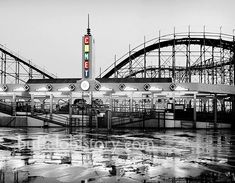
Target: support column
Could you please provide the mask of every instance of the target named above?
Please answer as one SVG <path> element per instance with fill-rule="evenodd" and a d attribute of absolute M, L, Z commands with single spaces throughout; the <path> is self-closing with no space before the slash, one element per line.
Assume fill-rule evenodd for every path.
<path fill-rule="evenodd" d="M 193 99 L 194 107 L 193 120 L 193 128 L 196 129 L 197 113 L 196 110 L 196 96 L 197 96 L 195 92 L 194 94 L 194 101 Z"/>
<path fill-rule="evenodd" d="M 129 103 L 130 107 L 130 112 L 133 112 L 133 93 L 132 91 L 130 98 L 130 105 Z"/>
<path fill-rule="evenodd" d="M 107 127 L 108 130 L 111 130 L 112 128 L 112 117 L 113 105 L 112 94 L 110 94 L 110 99 L 109 97 L 110 102 L 109 100 L 110 106 L 110 107 L 106 112 Z"/>
<path fill-rule="evenodd" d="M 221 104 L 221 111 L 224 113 L 226 111 L 225 107 L 226 109 L 225 104 L 225 99 L 224 98 L 220 100 Z"/>
<path fill-rule="evenodd" d="M 33 77 L 33 71 L 31 67 L 29 67 L 29 79 L 32 79 Z M 31 61 L 29 59 L 29 63 L 31 66 Z M 44 79 L 44 74 L 43 77 Z"/>
<path fill-rule="evenodd" d="M 235 54 L 233 54 L 232 62 L 233 66 L 233 70 L 235 70 Z M 234 32 L 235 34 L 235 29 L 233 29 L 233 42 L 235 45 L 235 35 Z M 233 82 L 235 86 L 235 72 L 233 72 Z M 235 48 L 233 48 L 233 52 L 235 52 Z"/>
<path fill-rule="evenodd" d="M 70 93 L 68 102 L 69 110 L 69 125 L 71 128 L 72 124 L 72 93 Z"/>
<path fill-rule="evenodd" d="M 31 114 L 33 117 L 34 113 L 34 107 L 35 106 L 34 99 L 34 94 L 31 94 Z"/>
<path fill-rule="evenodd" d="M 112 94 L 110 92 L 109 99 L 109 108 L 112 112 L 114 109 L 113 110 L 114 107 L 113 105 L 114 101 L 112 97 Z"/>
<path fill-rule="evenodd" d="M 175 52 L 176 54 L 175 49 L 175 37 L 176 39 L 175 30 L 175 26 L 174 29 L 174 38 L 172 48 L 172 78 L 174 83 L 176 81 L 175 74 Z"/>
<path fill-rule="evenodd" d="M 132 72 L 132 65 L 131 52 L 130 43 L 129 46 L 129 76 L 131 76 Z"/>
<path fill-rule="evenodd" d="M 117 58 L 116 60 L 116 54 L 115 56 L 114 60 L 115 58 L 114 65 L 114 78 L 118 78 L 118 76 L 116 66 L 116 62 Z M 100 71 L 100 73 L 101 73 L 101 72 Z M 101 74 L 100 75 L 101 77 Z"/>
<path fill-rule="evenodd" d="M 207 109 L 206 105 L 207 101 L 206 96 L 203 101 L 203 112 L 204 112 L 208 111 L 205 109 Z"/>
<path fill-rule="evenodd" d="M 15 84 L 19 84 L 19 62 L 16 58 L 15 63 Z"/>
<path fill-rule="evenodd" d="M 53 107 L 53 94 L 50 94 L 50 119 L 52 119 Z"/>
<path fill-rule="evenodd" d="M 191 78 L 190 63 L 190 52 L 191 54 L 190 49 L 190 40 L 186 46 L 186 81 L 187 83 L 191 82 Z"/>
<path fill-rule="evenodd" d="M 213 101 L 213 107 L 214 121 L 214 127 L 216 130 L 217 126 L 217 94 L 214 94 Z"/>
<path fill-rule="evenodd" d="M 202 51 L 202 45 L 200 45 L 200 65 L 199 78 L 199 83 L 202 83 L 202 77 L 203 73 L 202 66 L 203 65 L 202 62 L 202 54 L 203 56 Z"/>
<path fill-rule="evenodd" d="M 6 54 L 4 54 L 4 84 L 6 84 L 6 78 L 7 76 L 6 77 L 7 69 L 7 65 L 6 58 Z"/>
<path fill-rule="evenodd" d="M 3 67 L 4 69 L 3 64 L 3 53 L 1 53 L 1 72 L 0 70 L 1 78 L 1 84 L 3 84 Z"/>
<path fill-rule="evenodd" d="M 151 96 L 151 109 L 154 110 L 154 93 L 152 91 Z"/>
<path fill-rule="evenodd" d="M 144 36 L 144 78 L 146 78 L 146 56 L 145 43 L 146 41 Z"/>
<path fill-rule="evenodd" d="M 173 101 L 173 114 L 174 124 L 174 128 L 175 126 L 175 102 L 176 104 L 175 98 L 175 94 L 174 92 L 172 97 L 173 97 L 172 103 Z M 166 126 L 166 124 L 163 125 Z"/>
<path fill-rule="evenodd" d="M 107 125 L 107 129 L 110 130 L 112 129 L 112 112 L 109 108 L 106 112 Z"/>
<path fill-rule="evenodd" d="M 42 99 L 41 109 L 43 112 L 44 114 L 45 112 L 45 102 L 46 98 Z"/>
<path fill-rule="evenodd" d="M 211 81 L 212 79 L 212 84 L 216 83 L 214 81 L 215 79 L 214 74 L 215 76 L 214 71 L 214 45 L 212 48 L 212 64 L 213 68 L 211 69 L 212 71 L 212 76 Z"/>
<path fill-rule="evenodd" d="M 190 25 L 188 28 L 188 38 L 189 38 L 188 42 L 187 47 L 186 47 L 188 52 L 187 57 L 188 64 L 187 62 L 188 66 L 187 64 L 188 69 L 187 67 L 188 78 L 188 81 L 186 81 L 190 83 L 191 81 L 191 68 L 190 70 L 191 64 L 191 52 L 190 37 Z"/>
<path fill-rule="evenodd" d="M 135 92 L 131 92 L 130 100 L 129 107 L 130 111 L 129 112 L 129 119 L 131 123 L 133 120 L 133 93 Z"/>
<path fill-rule="evenodd" d="M 232 77 L 233 79 L 232 73 L 232 69 L 233 61 L 231 61 L 229 67 L 229 84 L 232 85 L 233 84 L 233 80 Z M 234 55 L 232 53 L 232 50 L 230 50 L 230 55 Z"/>
<path fill-rule="evenodd" d="M 158 78 L 161 78 L 161 45 L 160 47 L 161 37 L 160 39 L 161 34 L 159 30 L 159 36 L 158 45 L 159 43 L 158 52 L 158 68 L 159 66 L 158 73 Z"/>
<path fill-rule="evenodd" d="M 93 121 L 92 116 L 92 109 L 93 105 L 92 107 L 93 96 L 93 92 L 91 91 L 89 96 L 90 104 L 91 108 L 89 112 L 88 111 L 89 117 L 89 127 L 92 127 L 92 119 Z"/>
<path fill-rule="evenodd" d="M 15 117 L 16 113 L 16 94 L 14 92 L 12 100 L 12 105 L 13 109 L 12 113 Z"/>
<path fill-rule="evenodd" d="M 206 53 L 205 55 L 206 51 L 205 37 L 205 25 L 203 28 L 203 56 L 204 64 L 203 62 L 204 66 L 206 66 Z M 204 84 L 206 84 L 206 71 L 205 69 L 203 74 L 204 78 Z"/>

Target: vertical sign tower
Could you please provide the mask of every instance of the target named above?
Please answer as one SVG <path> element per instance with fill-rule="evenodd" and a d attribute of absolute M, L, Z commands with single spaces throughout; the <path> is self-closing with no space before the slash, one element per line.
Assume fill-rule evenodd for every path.
<path fill-rule="evenodd" d="M 89 14 L 88 17 L 88 23 L 87 34 L 83 36 L 83 43 L 82 47 L 83 51 L 82 50 L 83 54 L 82 59 L 83 59 L 82 64 L 82 78 L 85 79 L 93 79 L 93 75 L 94 75 L 93 71 L 92 56 L 92 47 L 93 41 L 92 36 L 90 32 L 89 23 Z"/>

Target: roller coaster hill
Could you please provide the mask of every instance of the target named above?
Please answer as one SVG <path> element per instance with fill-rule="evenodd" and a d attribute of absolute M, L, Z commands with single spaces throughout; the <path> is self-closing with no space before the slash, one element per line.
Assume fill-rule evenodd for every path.
<path fill-rule="evenodd" d="M 1 119 L 0 126 L 41 126 L 45 127 L 52 126 L 75 127 L 118 128 L 209 128 L 229 128 L 234 127 L 235 109 L 234 65 L 235 61 L 235 36 L 221 33 L 204 32 L 193 32 L 189 31 L 165 35 L 149 40 L 134 48 L 130 48 L 126 54 L 116 60 L 95 79 L 87 79 L 87 88 L 83 89 L 84 79 L 78 78 L 59 78 L 1 45 L 0 50 L 1 71 L 0 76 L 0 105 Z"/>

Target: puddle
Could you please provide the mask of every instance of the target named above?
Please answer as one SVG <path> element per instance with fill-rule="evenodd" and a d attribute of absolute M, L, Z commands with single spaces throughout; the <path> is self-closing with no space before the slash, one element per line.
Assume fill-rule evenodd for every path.
<path fill-rule="evenodd" d="M 99 132 L 87 129 L 79 129 L 72 134 L 67 134 L 68 130 L 48 129 L 47 130 L 41 129 L 8 129 L 0 128 L 0 182 L 10 183 L 18 181 L 20 183 L 26 182 L 31 183 L 40 182 L 66 182 L 70 183 L 81 182 L 120 182 L 124 183 L 135 182 L 213 182 L 230 182 L 235 181 L 235 133 L 223 130 L 215 132 L 211 131 L 199 130 L 195 132 L 191 131 L 170 130 L 153 132 L 133 131 L 119 131 L 110 133 L 103 131 Z"/>

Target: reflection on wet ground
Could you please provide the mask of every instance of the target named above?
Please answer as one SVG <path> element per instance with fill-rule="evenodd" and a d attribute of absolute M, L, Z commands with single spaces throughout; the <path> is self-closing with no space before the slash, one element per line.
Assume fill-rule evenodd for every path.
<path fill-rule="evenodd" d="M 105 131 L 97 131 L 86 129 L 78 129 L 70 135 L 66 129 L 39 129 L 35 128 L 23 129 L 18 129 L 0 128 L 0 182 L 10 183 L 13 182 L 32 182 L 36 183 L 47 182 L 70 182 L 74 183 L 113 182 L 137 182 L 199 182 L 235 182 L 235 132 L 222 130 L 218 131 L 197 131 L 183 130 L 149 131 L 126 130 L 109 132 Z"/>

